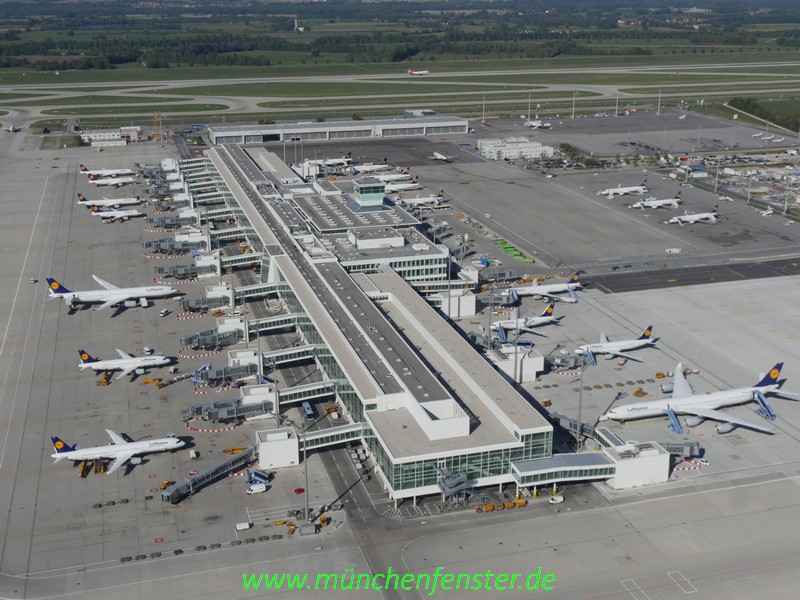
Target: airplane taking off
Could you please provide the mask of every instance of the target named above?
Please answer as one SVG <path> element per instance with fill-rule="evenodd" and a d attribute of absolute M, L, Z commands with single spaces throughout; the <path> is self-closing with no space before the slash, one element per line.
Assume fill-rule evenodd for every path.
<path fill-rule="evenodd" d="M 121 209 L 117 210 L 111 209 L 104 210 L 96 205 L 92 205 L 91 210 L 93 215 L 101 217 L 102 221 L 107 223 L 109 222 L 126 221 L 130 218 L 143 216 L 145 214 L 135 209 Z"/>
<path fill-rule="evenodd" d="M 70 446 L 57 437 L 51 437 L 55 453 L 51 455 L 55 463 L 65 459 L 77 462 L 99 460 L 112 460 L 110 467 L 106 472 L 108 476 L 128 461 L 132 465 L 141 464 L 141 455 L 177 450 L 185 445 L 184 441 L 175 437 L 128 442 L 121 436 L 111 430 L 105 429 L 111 441 L 110 445 L 93 447 L 81 449 L 76 446 Z"/>
<path fill-rule="evenodd" d="M 410 169 L 408 166 L 401 171 L 397 173 L 391 174 L 378 174 L 374 176 L 378 180 L 386 183 L 394 181 L 407 180 L 411 178 Z"/>
<path fill-rule="evenodd" d="M 629 404 L 613 408 L 599 417 L 599 421 L 614 420 L 621 421 L 668 415 L 673 430 L 680 434 L 682 430 L 676 414 L 690 415 L 684 423 L 689 427 L 697 426 L 705 419 L 717 421 L 716 429 L 718 433 L 729 433 L 736 425 L 769 433 L 771 429 L 722 412 L 716 409 L 756 401 L 759 405 L 758 414 L 771 422 L 777 418 L 766 398 L 767 394 L 779 392 L 781 385 L 778 381 L 783 363 L 777 363 L 755 386 L 725 390 L 703 394 L 694 393 L 684 374 L 682 364 L 678 363 L 674 372 L 672 397 L 663 399 Z"/>
<path fill-rule="evenodd" d="M 430 74 L 431 73 L 427 70 L 415 71 L 411 69 L 408 70 L 408 75 L 415 76 L 421 76 Z"/>
<path fill-rule="evenodd" d="M 420 188 L 418 181 L 418 177 L 416 176 L 409 182 L 390 182 L 386 185 L 385 190 L 386 193 L 399 192 L 418 189 Z"/>
<path fill-rule="evenodd" d="M 140 201 L 139 197 L 135 197 L 116 199 L 103 198 L 90 201 L 82 194 L 78 192 L 78 204 L 90 208 L 94 207 L 107 208 L 105 207 L 116 208 L 125 205 L 139 205 Z"/>
<path fill-rule="evenodd" d="M 514 319 L 497 321 L 492 324 L 493 329 L 497 330 L 520 331 L 534 333 L 533 328 L 549 324 L 553 324 L 560 325 L 560 320 L 564 317 L 554 317 L 554 302 L 551 302 L 545 309 L 539 317 L 529 317 L 520 319 L 517 312 Z"/>
<path fill-rule="evenodd" d="M 715 205 L 710 212 L 704 213 L 689 214 L 688 211 L 683 215 L 678 215 L 665 222 L 668 224 L 678 224 L 682 226 L 685 224 L 689 224 L 701 222 L 716 223 L 718 215 L 718 205 Z"/>
<path fill-rule="evenodd" d="M 98 186 L 108 186 L 121 187 L 128 184 L 133 184 L 137 182 L 136 178 L 132 177 L 101 178 L 90 175 L 88 180 Z"/>
<path fill-rule="evenodd" d="M 647 179 L 644 179 L 640 185 L 636 186 L 611 188 L 601 190 L 597 192 L 597 196 L 605 196 L 610 199 L 617 195 L 626 195 L 635 193 L 640 195 L 648 192 L 647 183 Z"/>
<path fill-rule="evenodd" d="M 89 176 L 90 177 L 105 177 L 132 176 L 136 174 L 132 169 L 103 169 L 91 170 L 81 163 L 80 168 L 80 172 Z"/>
<path fill-rule="evenodd" d="M 434 151 L 431 157 L 432 161 L 433 160 L 448 162 L 452 162 L 456 156 L 451 156 Z"/>
<path fill-rule="evenodd" d="M 177 294 L 178 290 L 171 286 L 161 285 L 121 288 L 92 275 L 93 279 L 105 289 L 101 290 L 81 291 L 74 292 L 69 290 L 52 278 L 47 278 L 49 289 L 49 298 L 62 298 L 71 308 L 75 302 L 86 303 L 103 303 L 96 310 L 102 310 L 116 304 L 124 303 L 125 307 L 130 308 L 138 304 L 146 308 L 148 298 L 160 298 Z"/>
<path fill-rule="evenodd" d="M 561 283 L 539 284 L 535 284 L 528 286 L 519 286 L 507 289 L 502 291 L 502 295 L 509 296 L 513 299 L 514 296 L 522 297 L 527 296 L 539 297 L 570 302 L 577 302 L 577 298 L 568 300 L 554 295 L 556 294 L 569 293 L 581 288 L 580 275 L 584 273 L 583 271 L 577 271 L 565 282 Z"/>
<path fill-rule="evenodd" d="M 93 357 L 84 350 L 79 350 L 80 358 L 81 361 L 78 366 L 81 371 L 90 368 L 96 371 L 106 371 L 121 370 L 121 373 L 114 379 L 118 380 L 131 373 L 139 369 L 146 369 L 166 365 L 170 363 L 171 359 L 161 355 L 145 355 L 140 357 L 136 357 L 126 353 L 119 349 L 115 349 L 120 356 L 120 359 L 115 359 L 101 360 Z"/>
<path fill-rule="evenodd" d="M 657 200 L 655 197 L 653 197 L 639 201 L 629 207 L 633 209 L 640 209 L 644 210 L 649 209 L 654 209 L 666 207 L 678 208 L 682 202 L 681 197 L 681 193 L 679 190 L 672 199 Z"/>
<path fill-rule="evenodd" d="M 605 355 L 606 359 L 611 359 L 615 357 L 619 357 L 641 362 L 640 358 L 624 353 L 627 351 L 656 345 L 657 339 L 651 339 L 652 325 L 650 325 L 643 332 L 641 336 L 634 340 L 624 340 L 612 342 L 608 340 L 605 332 L 601 332 L 600 338 L 600 342 L 587 344 L 579 346 L 574 352 L 579 355 L 587 355 L 589 364 L 594 364 L 596 355 Z"/>
<path fill-rule="evenodd" d="M 400 199 L 398 202 L 401 206 L 406 207 L 435 206 L 439 205 L 440 203 L 444 201 L 444 192 L 442 189 L 437 195 L 433 196 L 417 197 Z"/>

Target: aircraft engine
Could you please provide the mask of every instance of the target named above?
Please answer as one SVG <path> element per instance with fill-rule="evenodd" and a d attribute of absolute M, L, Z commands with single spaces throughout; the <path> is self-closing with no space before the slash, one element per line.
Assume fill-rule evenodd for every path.
<path fill-rule="evenodd" d="M 731 423 L 721 423 L 716 425 L 716 429 L 717 433 L 722 434 L 730 433 L 735 427 L 735 425 Z"/>
<path fill-rule="evenodd" d="M 685 423 L 687 427 L 695 427 L 699 425 L 703 422 L 703 418 L 695 416 L 691 416 L 691 417 L 686 418 Z"/>
<path fill-rule="evenodd" d="M 143 297 L 139 299 L 139 303 L 141 307 L 146 308 L 148 305 L 148 299 L 144 297 Z"/>
<path fill-rule="evenodd" d="M 127 308 L 132 308 L 136 306 L 137 306 L 137 302 L 132 300 L 127 300 L 125 301 L 124 302 L 124 306 Z"/>
<path fill-rule="evenodd" d="M 131 457 L 128 462 L 133 465 L 138 465 L 142 463 L 142 458 L 140 457 Z"/>
<path fill-rule="evenodd" d="M 143 368 L 137 368 L 135 371 L 137 375 L 142 375 L 145 373 L 145 369 Z"/>

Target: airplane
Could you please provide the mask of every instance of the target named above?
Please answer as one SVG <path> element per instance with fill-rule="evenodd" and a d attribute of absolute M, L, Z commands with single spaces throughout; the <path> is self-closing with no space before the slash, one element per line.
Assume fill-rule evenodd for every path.
<path fill-rule="evenodd" d="M 682 226 L 687 223 L 690 224 L 700 222 L 716 223 L 718 215 L 718 205 L 715 205 L 710 212 L 702 213 L 689 214 L 688 211 L 683 215 L 678 215 L 665 222 L 668 224 L 678 224 Z"/>
<path fill-rule="evenodd" d="M 608 340 L 605 332 L 601 332 L 600 338 L 600 342 L 581 345 L 574 352 L 579 355 L 587 355 L 589 364 L 595 364 L 595 355 L 605 355 L 606 359 L 612 359 L 618 357 L 641 362 L 639 358 L 625 353 L 629 350 L 634 350 L 645 347 L 654 346 L 658 339 L 651 339 L 652 325 L 649 325 L 637 339 L 633 340 L 624 340 L 612 342 Z"/>
<path fill-rule="evenodd" d="M 121 187 L 128 184 L 133 184 L 137 182 L 136 178 L 132 177 L 101 178 L 90 175 L 88 180 L 98 186 L 108 186 Z"/>
<path fill-rule="evenodd" d="M 777 138 L 771 141 L 774 143 L 781 143 L 785 141 L 785 138 L 783 137 L 779 137 L 781 138 Z"/>
<path fill-rule="evenodd" d="M 415 71 L 411 69 L 408 70 L 408 75 L 415 76 L 421 76 L 430 74 L 431 73 L 427 70 Z"/>
<path fill-rule="evenodd" d="M 407 167 L 398 173 L 390 174 L 379 174 L 374 176 L 380 181 L 386 183 L 394 181 L 406 180 L 411 178 L 410 172 L 410 168 Z"/>
<path fill-rule="evenodd" d="M 409 182 L 390 182 L 386 185 L 385 190 L 386 193 L 399 192 L 418 189 L 420 188 L 418 181 L 418 177 L 416 176 Z"/>
<path fill-rule="evenodd" d="M 633 209 L 655 209 L 663 207 L 667 207 L 678 208 L 682 202 L 681 197 L 681 193 L 679 190 L 672 199 L 658 200 L 654 197 L 639 201 L 629 207 Z"/>
<path fill-rule="evenodd" d="M 610 188 L 597 192 L 597 196 L 605 196 L 610 199 L 616 196 L 624 196 L 627 194 L 644 194 L 648 192 L 647 185 L 647 178 L 639 185 L 635 185 L 628 187 L 621 187 Z"/>
<path fill-rule="evenodd" d="M 506 295 L 514 299 L 514 296 L 520 297 L 527 296 L 539 297 L 572 303 L 577 302 L 577 297 L 566 299 L 555 296 L 555 294 L 568 293 L 581 288 L 580 275 L 584 273 L 583 271 L 576 271 L 566 282 L 560 283 L 540 284 L 536 283 L 529 286 L 518 286 L 501 291 L 502 295 Z"/>
<path fill-rule="evenodd" d="M 524 123 L 524 126 L 533 128 L 534 129 L 551 129 L 551 123 L 542 121 L 541 119 L 536 119 L 534 120 L 529 120 Z"/>
<path fill-rule="evenodd" d="M 779 392 L 781 385 L 778 381 L 783 363 L 776 364 L 760 381 L 753 386 L 719 391 L 703 394 L 695 394 L 685 376 L 681 362 L 677 365 L 674 372 L 672 397 L 668 398 L 636 403 L 615 407 L 599 417 L 599 421 L 614 420 L 622 422 L 628 420 L 668 415 L 675 433 L 683 433 L 676 414 L 690 415 L 684 423 L 689 427 L 697 426 L 705 419 L 717 421 L 716 429 L 719 434 L 729 433 L 736 425 L 765 432 L 771 432 L 768 428 L 717 410 L 724 407 L 737 405 L 755 401 L 759 404 L 758 414 L 771 422 L 777 417 L 766 399 L 767 394 Z"/>
<path fill-rule="evenodd" d="M 369 173 L 391 169 L 391 165 L 387 164 L 380 164 L 366 163 L 359 165 L 350 165 L 349 167 L 352 174 L 365 173 Z"/>
<path fill-rule="evenodd" d="M 451 156 L 434 151 L 431 157 L 432 161 L 433 160 L 448 162 L 452 162 L 455 156 Z"/>
<path fill-rule="evenodd" d="M 444 191 L 442 190 L 434 196 L 430 196 L 409 198 L 402 198 L 398 203 L 404 207 L 427 206 L 435 206 L 441 203 L 444 199 Z"/>
<path fill-rule="evenodd" d="M 78 192 L 78 204 L 90 208 L 94 206 L 101 207 L 109 207 L 116 208 L 123 205 L 137 205 L 141 203 L 139 197 L 135 197 L 116 199 L 103 198 L 90 201 L 82 194 Z"/>
<path fill-rule="evenodd" d="M 127 221 L 130 218 L 143 216 L 145 214 L 135 209 L 104 210 L 96 205 L 92 205 L 91 210 L 93 215 L 98 216 L 105 222 Z"/>
<path fill-rule="evenodd" d="M 14 133 L 20 131 L 20 128 L 15 126 L 13 122 L 11 123 L 10 123 L 8 127 L 6 127 L 5 131 Z"/>
<path fill-rule="evenodd" d="M 118 380 L 129 374 L 140 369 L 162 366 L 170 363 L 171 359 L 161 355 L 156 355 L 136 357 L 117 349 L 120 359 L 115 359 L 101 360 L 93 357 L 84 350 L 79 350 L 80 358 L 81 362 L 78 365 L 81 371 L 90 368 L 96 371 L 106 371 L 121 370 L 121 373 L 114 379 Z"/>
<path fill-rule="evenodd" d="M 763 134 L 763 132 L 758 132 L 754 134 L 750 137 L 756 138 L 761 137 Z"/>
<path fill-rule="evenodd" d="M 552 300 L 539 317 L 529 317 L 520 319 L 517 313 L 514 319 L 497 321 L 492 324 L 493 329 L 499 331 L 500 329 L 504 330 L 529 332 L 533 333 L 532 328 L 544 325 L 551 324 L 560 325 L 560 321 L 563 317 L 553 317 L 554 307 L 554 303 Z"/>
<path fill-rule="evenodd" d="M 686 114 L 683 114 L 678 117 L 679 120 L 685 120 L 687 116 Z"/>
<path fill-rule="evenodd" d="M 764 141 L 768 141 L 771 140 L 776 136 L 773 134 L 770 135 L 765 137 L 760 138 Z"/>
<path fill-rule="evenodd" d="M 51 437 L 55 453 L 51 455 L 55 463 L 65 459 L 77 462 L 108 459 L 112 461 L 110 467 L 106 472 L 108 476 L 128 461 L 132 465 L 141 464 L 141 455 L 168 451 L 175 451 L 185 445 L 184 441 L 175 437 L 128 442 L 120 435 L 110 430 L 105 429 L 111 441 L 111 445 L 99 446 L 81 449 L 76 445 L 71 447 L 57 437 Z"/>
<path fill-rule="evenodd" d="M 80 167 L 80 172 L 89 176 L 90 177 L 107 177 L 130 176 L 135 175 L 134 171 L 130 169 L 107 169 L 89 170 L 85 165 L 81 164 Z"/>
<path fill-rule="evenodd" d="M 121 288 L 92 275 L 93 279 L 105 289 L 101 290 L 81 291 L 73 292 L 52 278 L 47 278 L 49 289 L 49 298 L 62 298 L 71 308 L 75 302 L 86 303 L 103 303 L 96 310 L 102 310 L 116 304 L 121 304 L 130 309 L 138 303 L 143 307 L 147 307 L 147 299 L 167 297 L 178 293 L 178 290 L 171 286 L 161 285 Z"/>

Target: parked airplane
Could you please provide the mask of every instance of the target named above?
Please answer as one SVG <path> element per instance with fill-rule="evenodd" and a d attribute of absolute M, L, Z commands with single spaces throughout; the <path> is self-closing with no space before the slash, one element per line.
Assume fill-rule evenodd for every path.
<path fill-rule="evenodd" d="M 648 192 L 647 183 L 647 178 L 640 185 L 636 186 L 611 188 L 598 191 L 596 195 L 605 196 L 610 199 L 617 195 L 624 195 L 636 193 L 641 195 Z"/>
<path fill-rule="evenodd" d="M 729 433 L 736 425 L 770 433 L 768 428 L 717 410 L 724 407 L 737 405 L 755 401 L 759 404 L 758 414 L 771 421 L 777 417 L 766 399 L 766 394 L 777 393 L 781 386 L 778 380 L 784 363 L 777 363 L 755 386 L 724 390 L 703 394 L 694 393 L 684 374 L 682 364 L 678 363 L 674 371 L 673 390 L 671 398 L 629 404 L 613 408 L 599 418 L 600 421 L 615 420 L 622 422 L 628 420 L 668 415 L 674 430 L 678 433 L 683 433 L 676 415 L 690 415 L 684 423 L 690 427 L 698 426 L 705 418 L 717 421 L 716 429 L 718 433 Z"/>
<path fill-rule="evenodd" d="M 758 132 L 754 134 L 750 137 L 756 138 L 761 137 L 763 134 L 763 132 Z"/>
<path fill-rule="evenodd" d="M 406 167 L 401 171 L 397 173 L 391 174 L 380 174 L 374 175 L 378 180 L 386 183 L 394 181 L 406 180 L 411 179 L 410 168 Z"/>
<path fill-rule="evenodd" d="M 586 355 L 589 359 L 589 363 L 593 364 L 595 355 L 605 355 L 606 359 L 611 359 L 615 357 L 619 357 L 641 362 L 639 358 L 625 353 L 627 351 L 655 345 L 658 339 L 651 339 L 652 325 L 650 325 L 643 332 L 641 336 L 634 340 L 609 341 L 604 331 L 600 334 L 600 342 L 581 345 L 574 352 L 579 355 Z"/>
<path fill-rule="evenodd" d="M 133 184 L 137 182 L 136 178 L 132 177 L 101 178 L 90 175 L 88 180 L 98 186 L 108 186 L 121 187 L 128 184 Z"/>
<path fill-rule="evenodd" d="M 687 116 L 686 114 L 683 114 L 678 117 L 679 120 L 685 120 Z"/>
<path fill-rule="evenodd" d="M 11 122 L 5 130 L 5 131 L 14 133 L 20 131 L 20 128 L 15 126 L 13 122 Z"/>
<path fill-rule="evenodd" d="M 130 176 L 136 175 L 134 171 L 130 169 L 103 169 L 91 170 L 81 163 L 80 168 L 80 172 L 91 177 L 107 177 Z"/>
<path fill-rule="evenodd" d="M 667 207 L 678 208 L 682 202 L 681 197 L 681 193 L 679 190 L 672 199 L 658 200 L 654 197 L 639 201 L 629 207 L 633 209 L 655 209 L 663 207 Z"/>
<path fill-rule="evenodd" d="M 568 300 L 555 296 L 555 294 L 569 293 L 574 290 L 582 288 L 579 276 L 585 272 L 577 270 L 566 282 L 560 283 L 539 284 L 537 283 L 527 286 L 519 286 L 503 290 L 502 295 L 506 295 L 512 298 L 516 295 L 520 297 L 527 296 L 539 297 L 570 302 L 577 302 L 577 298 Z"/>
<path fill-rule="evenodd" d="M 780 137 L 772 140 L 773 143 L 781 143 L 785 141 L 785 139 L 784 137 Z"/>
<path fill-rule="evenodd" d="M 56 463 L 64 459 L 80 462 L 98 460 L 112 460 L 111 464 L 106 474 L 111 474 L 128 461 L 132 465 L 141 463 L 140 455 L 169 451 L 174 451 L 184 446 L 185 442 L 179 438 L 175 437 L 128 442 L 120 435 L 110 430 L 105 429 L 111 441 L 111 445 L 99 446 L 81 449 L 76 445 L 71 447 L 57 437 L 50 437 L 55 451 L 52 455 Z"/>
<path fill-rule="evenodd" d="M 533 128 L 534 129 L 551 129 L 551 123 L 543 121 L 540 119 L 536 119 L 534 120 L 529 120 L 524 123 L 524 126 Z"/>
<path fill-rule="evenodd" d="M 533 328 L 549 324 L 553 324 L 560 325 L 560 320 L 564 317 L 554 317 L 554 302 L 551 301 L 539 317 L 529 317 L 520 319 L 517 313 L 513 319 L 497 321 L 491 325 L 496 330 L 521 331 L 534 333 Z"/>
<path fill-rule="evenodd" d="M 120 210 L 108 209 L 104 210 L 96 205 L 92 205 L 91 210 L 93 215 L 98 216 L 105 222 L 127 221 L 129 218 L 143 216 L 145 214 L 135 209 L 118 209 Z"/>
<path fill-rule="evenodd" d="M 444 201 L 444 192 L 442 189 L 438 194 L 431 196 L 408 198 L 399 199 L 398 203 L 404 207 L 413 207 L 436 206 Z"/>
<path fill-rule="evenodd" d="M 78 204 L 91 208 L 95 206 L 103 208 L 108 207 L 116 208 L 125 205 L 136 205 L 140 204 L 140 200 L 138 196 L 136 197 L 113 199 L 103 198 L 90 201 L 82 194 L 78 192 Z"/>
<path fill-rule="evenodd" d="M 452 156 L 444 154 L 434 151 L 430 159 L 447 162 L 452 162 L 456 156 Z"/>
<path fill-rule="evenodd" d="M 102 310 L 116 304 L 124 304 L 125 307 L 130 308 L 138 304 L 146 308 L 148 298 L 160 298 L 175 295 L 179 291 L 172 286 L 161 285 L 121 288 L 92 275 L 93 279 L 105 289 L 101 290 L 81 291 L 74 292 L 69 290 L 52 278 L 47 278 L 50 298 L 62 298 L 71 308 L 75 302 L 86 303 L 103 303 L 96 310 Z"/>
<path fill-rule="evenodd" d="M 717 221 L 718 213 L 718 205 L 715 205 L 710 212 L 689 214 L 688 211 L 683 215 L 679 215 L 672 218 L 665 223 L 670 224 L 678 224 L 682 226 L 685 224 L 690 224 L 700 222 L 714 223 Z"/>
<path fill-rule="evenodd" d="M 763 141 L 767 141 L 772 140 L 775 136 L 776 135 L 772 134 L 771 135 L 763 137 L 762 138 Z"/>
<path fill-rule="evenodd" d="M 139 357 L 132 356 L 119 349 L 116 349 L 121 358 L 115 359 L 101 360 L 93 357 L 84 350 L 79 350 L 80 358 L 81 361 L 78 365 L 81 371 L 90 368 L 96 371 L 106 371 L 121 370 L 121 373 L 114 379 L 118 380 L 140 369 L 144 369 L 166 365 L 170 363 L 171 359 L 161 355 L 146 355 Z"/>
<path fill-rule="evenodd" d="M 421 76 L 430 74 L 431 73 L 427 70 L 415 71 L 411 69 L 408 70 L 408 75 L 415 76 Z"/>
<path fill-rule="evenodd" d="M 386 193 L 399 192 L 418 189 L 420 188 L 418 181 L 418 177 L 416 176 L 409 182 L 390 182 L 386 184 L 385 191 Z"/>
<path fill-rule="evenodd" d="M 364 163 L 366 164 L 354 165 L 350 165 L 350 170 L 352 174 L 365 173 L 369 173 L 391 169 L 391 165 L 387 164 L 382 164 Z"/>

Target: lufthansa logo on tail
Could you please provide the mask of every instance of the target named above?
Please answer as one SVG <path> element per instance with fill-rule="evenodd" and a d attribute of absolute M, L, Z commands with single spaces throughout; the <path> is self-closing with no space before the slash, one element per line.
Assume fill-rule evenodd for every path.
<path fill-rule="evenodd" d="M 58 289 L 59 285 L 57 282 L 53 281 L 50 285 L 51 289 L 55 290 Z"/>
<path fill-rule="evenodd" d="M 647 329 L 644 331 L 644 335 L 649 336 L 651 334 L 651 330 L 650 329 Z"/>
<path fill-rule="evenodd" d="M 89 359 L 89 355 L 85 353 L 81 354 L 81 359 L 83 360 L 87 360 Z"/>
<path fill-rule="evenodd" d="M 54 445 L 57 450 L 59 450 L 63 448 L 64 447 L 64 443 L 62 441 L 58 440 L 59 441 L 56 441 Z"/>
<path fill-rule="evenodd" d="M 780 374 L 780 370 L 775 368 L 771 370 L 769 375 L 771 379 L 776 379 L 778 378 Z"/>
<path fill-rule="evenodd" d="M 553 308 L 552 307 L 548 307 L 546 311 L 548 315 L 549 314 L 552 314 L 553 310 Z"/>

